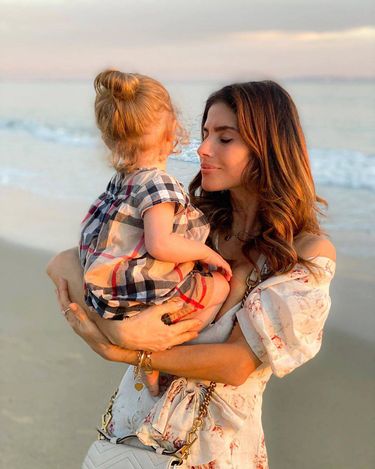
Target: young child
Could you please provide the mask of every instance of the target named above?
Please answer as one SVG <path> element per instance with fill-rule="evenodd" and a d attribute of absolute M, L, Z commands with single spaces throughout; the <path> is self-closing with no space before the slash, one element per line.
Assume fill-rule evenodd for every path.
<path fill-rule="evenodd" d="M 184 306 L 177 316 L 162 318 L 167 325 L 187 317 L 198 317 L 202 322 L 202 329 L 214 319 L 229 291 L 228 281 L 231 276 L 230 266 L 219 254 L 204 244 L 209 233 L 209 227 L 202 213 L 190 204 L 189 197 L 179 181 L 165 172 L 167 159 L 181 141 L 182 133 L 168 92 L 159 82 L 149 77 L 138 74 L 128 74 L 117 71 L 104 71 L 97 76 L 94 83 L 96 94 L 95 107 L 96 121 L 104 142 L 111 151 L 113 165 L 116 170 L 105 191 L 93 204 L 83 222 L 79 249 L 81 263 L 84 269 L 85 299 L 88 306 L 105 319 L 122 319 L 130 316 L 153 304 L 159 304 L 178 296 L 184 301 Z M 158 394 L 158 372 L 147 376 L 147 384 L 152 394 Z M 211 272 L 199 272 L 194 265 L 198 263 L 216 266 L 218 270 Z"/>

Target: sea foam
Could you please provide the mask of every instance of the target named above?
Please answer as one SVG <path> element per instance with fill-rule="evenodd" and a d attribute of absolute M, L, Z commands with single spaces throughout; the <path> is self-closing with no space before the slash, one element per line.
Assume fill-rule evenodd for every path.
<path fill-rule="evenodd" d="M 375 192 L 375 155 L 369 155 L 357 151 L 341 149 L 331 149 L 309 148 L 313 174 L 317 184 L 351 188 L 352 189 L 366 189 Z M 14 134 L 20 133 L 27 134 L 36 140 L 55 143 L 59 145 L 85 148 L 89 149 L 99 144 L 100 139 L 96 130 L 90 127 L 71 128 L 67 126 L 54 126 L 31 120 L 15 119 L 0 119 L 0 129 Z M 193 139 L 190 144 L 184 147 L 180 154 L 171 158 L 198 164 L 197 150 L 199 143 L 198 139 Z M 7 183 L 9 175 L 9 169 L 0 174 L 0 184 Z"/>

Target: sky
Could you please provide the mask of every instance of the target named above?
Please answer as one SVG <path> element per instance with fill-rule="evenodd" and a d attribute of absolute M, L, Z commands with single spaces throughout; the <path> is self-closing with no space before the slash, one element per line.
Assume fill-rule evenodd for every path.
<path fill-rule="evenodd" d="M 330 77 L 375 77 L 375 2 L 370 0 L 148 0 L 0 0 L 0 79 L 87 79 L 107 67 L 153 75 L 161 79 L 184 80 L 240 79 L 247 76 L 267 78 Z"/>

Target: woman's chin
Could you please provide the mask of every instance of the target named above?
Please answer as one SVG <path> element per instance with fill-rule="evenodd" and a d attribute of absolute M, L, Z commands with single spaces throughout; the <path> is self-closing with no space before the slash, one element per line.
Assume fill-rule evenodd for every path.
<path fill-rule="evenodd" d="M 204 191 L 209 192 L 214 192 L 218 190 L 219 189 L 214 188 L 212 184 L 205 184 L 207 185 L 202 184 L 202 187 Z"/>
<path fill-rule="evenodd" d="M 203 177 L 202 179 L 201 186 L 204 191 L 209 192 L 214 192 L 219 191 L 223 189 L 220 184 L 216 183 L 218 182 L 208 180 Z"/>

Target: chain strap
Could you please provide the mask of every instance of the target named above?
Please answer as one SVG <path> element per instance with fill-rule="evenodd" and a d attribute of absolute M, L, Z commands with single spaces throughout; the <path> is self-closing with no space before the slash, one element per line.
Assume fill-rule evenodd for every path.
<path fill-rule="evenodd" d="M 259 275 L 254 276 L 257 274 L 257 270 L 254 268 L 248 275 L 246 279 L 246 289 L 241 302 L 241 307 L 242 309 L 249 295 L 255 287 L 256 288 L 262 281 L 262 274 L 266 272 L 267 267 L 265 261 L 265 256 L 261 254 L 260 262 L 261 260 L 261 266 L 259 271 Z"/>
<path fill-rule="evenodd" d="M 105 412 L 102 416 L 101 421 L 101 430 L 106 434 L 108 434 L 108 427 L 112 420 L 112 410 L 114 401 L 118 393 L 119 389 L 117 388 L 110 398 L 109 404 Z M 100 440 L 105 439 L 105 438 L 98 430 L 98 434 L 97 439 Z"/>
<path fill-rule="evenodd" d="M 194 420 L 191 428 L 187 435 L 185 445 L 176 452 L 176 456 L 183 460 L 187 459 L 190 453 L 190 449 L 198 437 L 198 431 L 202 425 L 205 417 L 207 416 L 209 403 L 217 383 L 212 381 L 206 391 L 204 398 L 199 408 L 198 416 Z M 111 397 L 107 408 L 101 419 L 101 431 L 105 434 L 109 434 L 108 428 L 113 416 L 112 415 L 113 404 L 119 390 L 118 387 Z M 98 440 L 107 439 L 98 429 Z"/>
<path fill-rule="evenodd" d="M 252 278 L 253 271 L 247 276 L 246 281 L 246 289 L 243 297 L 241 301 L 241 307 L 242 309 L 244 305 L 246 300 L 251 292 L 257 285 L 261 283 L 261 281 L 258 277 L 256 280 L 252 280 L 251 276 Z"/>
<path fill-rule="evenodd" d="M 179 454 L 182 460 L 186 460 L 190 453 L 191 446 L 194 444 L 198 437 L 198 431 L 203 424 L 204 419 L 207 415 L 208 411 L 208 407 L 212 397 L 212 395 L 216 386 L 216 382 L 211 381 L 209 386 L 206 391 L 203 401 L 200 406 L 198 416 L 194 419 L 191 430 L 187 434 L 186 441 L 185 445 L 176 452 Z"/>

